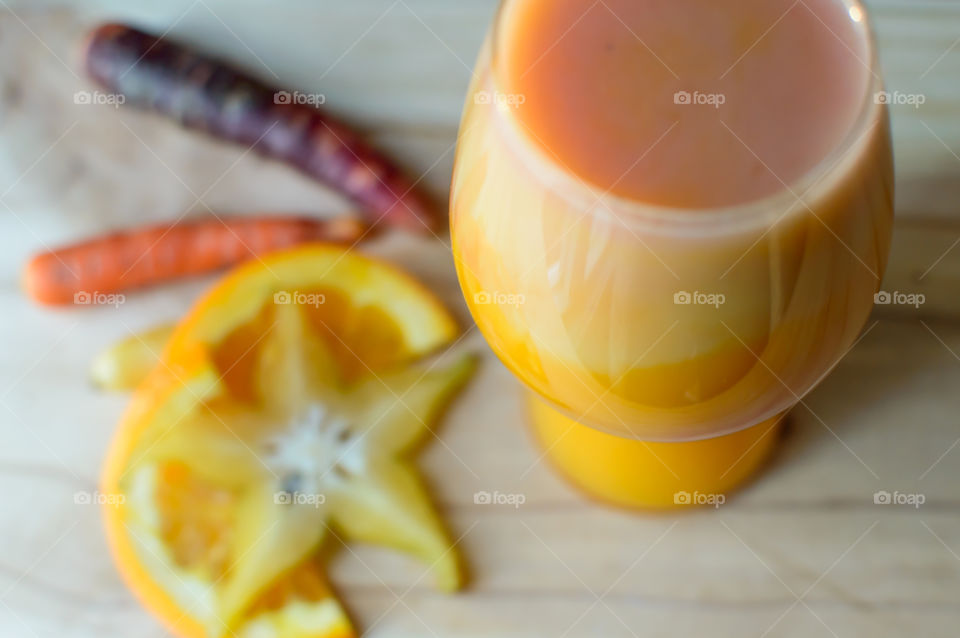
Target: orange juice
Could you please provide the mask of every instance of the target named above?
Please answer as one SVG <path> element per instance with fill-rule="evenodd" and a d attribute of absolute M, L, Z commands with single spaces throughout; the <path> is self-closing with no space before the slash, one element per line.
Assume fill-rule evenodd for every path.
<path fill-rule="evenodd" d="M 743 0 L 717 1 L 607 0 L 594 6 L 578 0 L 537 0 L 509 4 L 500 25 L 498 57 L 502 94 L 524 96 L 513 117 L 542 152 L 585 181 L 611 194 L 647 203 L 709 212 L 718 207 L 744 203 L 781 192 L 834 150 L 855 122 L 870 79 L 866 39 L 842 3 L 835 0 Z"/>
<path fill-rule="evenodd" d="M 529 413 L 535 437 L 546 451 L 548 460 L 568 479 L 589 495 L 612 505 L 666 509 L 691 505 L 723 505 L 727 493 L 749 480 L 771 455 L 780 437 L 782 417 L 724 436 L 685 442 L 651 442 L 622 438 L 582 425 L 554 409 L 538 397 L 532 397 L 529 403 Z"/>
<path fill-rule="evenodd" d="M 851 0 L 690 0 L 686 2 L 659 0 L 505 0 L 481 56 L 462 123 L 452 193 L 451 226 L 459 279 L 478 327 L 507 366 L 559 411 L 552 430 L 565 429 L 563 419 L 643 441 L 680 442 L 726 435 L 768 423 L 797 402 L 833 367 L 855 340 L 870 311 L 886 262 L 892 223 L 892 162 L 886 108 L 875 96 L 881 89 L 873 45 L 861 5 Z"/>

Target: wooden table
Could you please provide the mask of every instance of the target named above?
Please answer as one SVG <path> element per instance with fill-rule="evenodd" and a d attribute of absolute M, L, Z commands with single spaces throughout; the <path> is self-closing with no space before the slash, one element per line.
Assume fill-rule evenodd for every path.
<path fill-rule="evenodd" d="M 336 552 L 331 578 L 360 628 L 375 636 L 538 636 L 883 637 L 960 635 L 960 109 L 960 1 L 886 0 L 871 2 L 890 89 L 925 95 L 925 105 L 893 107 L 897 168 L 897 225 L 886 290 L 925 294 L 924 306 L 879 306 L 859 344 L 795 414 L 787 441 L 766 477 L 720 509 L 662 516 L 625 513 L 587 502 L 544 466 L 523 425 L 520 387 L 471 331 L 465 345 L 484 352 L 486 364 L 420 461 L 473 572 L 470 587 L 455 597 L 434 593 L 412 560 L 364 546 Z M 0 637 L 164 636 L 122 585 L 109 560 L 96 507 L 74 504 L 75 492 L 92 491 L 106 444 L 126 398 L 93 391 L 85 376 L 91 358 L 104 344 L 182 313 L 210 280 L 130 296 L 123 306 L 49 312 L 26 303 L 18 288 L 18 268 L 28 254 L 41 247 L 145 220 L 170 220 L 185 211 L 343 210 L 345 202 L 288 170 L 132 110 L 73 104 L 74 92 L 91 89 L 75 62 L 75 40 L 97 16 L 128 18 L 197 42 L 287 86 L 325 93 L 329 106 L 364 124 L 372 139 L 407 160 L 439 194 L 447 189 L 459 113 L 473 60 L 495 6 L 493 0 L 372 0 L 239 3 L 222 0 L 87 3 L 81 14 L 52 2 L 6 0 L 0 19 L 0 474 Z M 447 244 L 394 236 L 372 247 L 420 275 L 471 325 L 459 295 Z M 478 490 L 522 493 L 526 500 L 520 507 L 474 505 Z M 920 508 L 873 504 L 877 490 L 925 495 Z"/>

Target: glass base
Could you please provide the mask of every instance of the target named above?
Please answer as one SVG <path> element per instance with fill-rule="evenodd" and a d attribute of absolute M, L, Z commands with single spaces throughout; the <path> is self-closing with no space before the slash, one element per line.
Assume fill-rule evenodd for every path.
<path fill-rule="evenodd" d="M 532 391 L 527 399 L 534 432 L 547 457 L 569 481 L 592 497 L 614 505 L 631 508 L 668 509 L 701 505 L 718 506 L 727 500 L 725 496 L 755 476 L 774 451 L 784 422 L 783 414 L 736 433 L 710 439 L 686 442 L 647 442 L 623 438 L 588 427 L 557 411 Z"/>

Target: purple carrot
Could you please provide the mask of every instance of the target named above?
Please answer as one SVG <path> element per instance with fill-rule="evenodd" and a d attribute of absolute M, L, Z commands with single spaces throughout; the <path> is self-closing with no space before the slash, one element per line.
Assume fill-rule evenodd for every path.
<path fill-rule="evenodd" d="M 222 139 L 254 147 L 263 155 L 283 161 L 348 196 L 361 207 L 371 225 L 381 222 L 424 234 L 441 227 L 445 216 L 427 201 L 411 181 L 393 162 L 361 140 L 357 133 L 319 108 L 290 99 L 291 94 L 270 86 L 213 58 L 206 57 L 178 44 L 121 24 L 104 24 L 92 33 L 86 51 L 86 67 L 91 76 L 106 88 L 125 97 L 128 102 L 170 116 L 188 128 L 202 130 Z"/>

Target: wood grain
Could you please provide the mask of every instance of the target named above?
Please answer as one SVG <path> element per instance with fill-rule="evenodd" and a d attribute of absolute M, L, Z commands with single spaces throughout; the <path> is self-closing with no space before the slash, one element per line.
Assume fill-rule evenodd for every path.
<path fill-rule="evenodd" d="M 541 462 L 522 422 L 522 390 L 471 329 L 463 345 L 486 355 L 480 375 L 453 409 L 437 443 L 424 452 L 421 462 L 472 571 L 471 587 L 457 597 L 433 593 L 419 566 L 390 552 L 358 546 L 338 551 L 331 562 L 332 579 L 360 626 L 374 636 L 935 636 L 955 636 L 960 617 L 960 295 L 960 2 L 888 0 L 871 4 L 889 89 L 926 95 L 923 107 L 893 107 L 897 172 L 897 226 L 885 290 L 923 294 L 922 306 L 879 306 L 860 342 L 794 414 L 782 450 L 763 478 L 721 509 L 674 516 L 623 513 L 584 501 Z M 148 114 L 73 104 L 74 92 L 94 89 L 78 73 L 74 48 L 86 26 L 103 16 L 127 19 L 183 37 L 291 87 L 324 92 L 331 107 L 359 122 L 373 140 L 402 157 L 439 194 L 448 187 L 458 118 L 473 59 L 496 4 L 489 0 L 360 0 L 236 6 L 226 0 L 156 3 L 100 2 L 74 7 L 64 2 L 12 2 L 0 16 L 0 346 L 0 521 L 0 636 L 163 636 L 121 584 L 106 554 L 96 507 L 74 504 L 77 490 L 92 490 L 107 440 L 125 397 L 95 393 L 83 376 L 94 353 L 109 342 L 183 312 L 210 280 L 130 296 L 124 306 L 53 312 L 29 306 L 17 289 L 18 268 L 28 254 L 41 247 L 146 220 L 170 220 L 179 215 L 266 209 L 335 213 L 347 209 L 343 200 L 282 167 L 184 131 Z M 391 237 L 371 248 L 405 265 L 437 290 L 469 327 L 445 242 Z M 477 490 L 523 493 L 521 508 L 474 505 Z M 876 490 L 924 494 L 921 508 L 874 505 Z"/>

